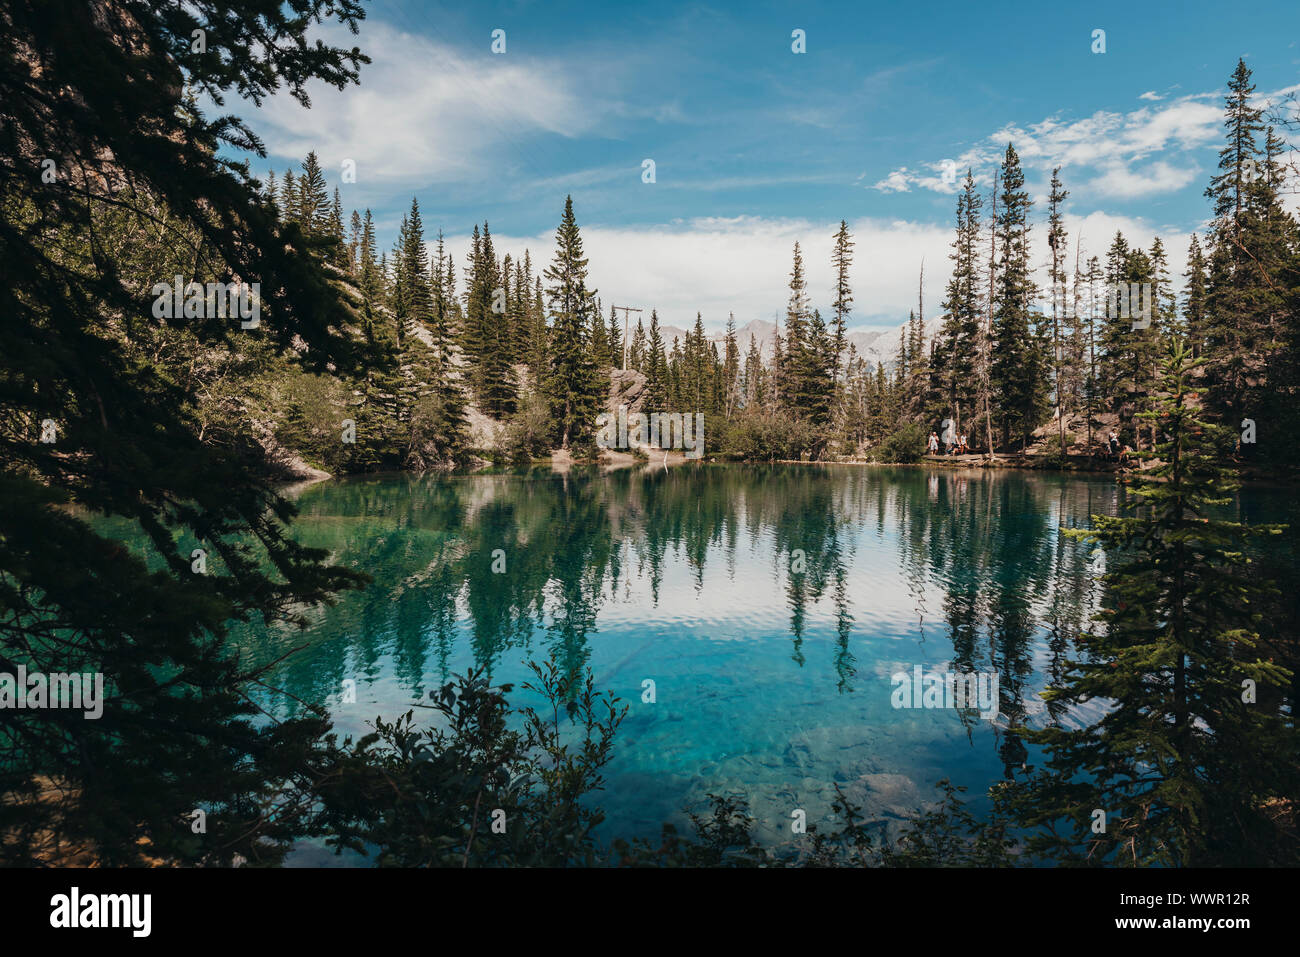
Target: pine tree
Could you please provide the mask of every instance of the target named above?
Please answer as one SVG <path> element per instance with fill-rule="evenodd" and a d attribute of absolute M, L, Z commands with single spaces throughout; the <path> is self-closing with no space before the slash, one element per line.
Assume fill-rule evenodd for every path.
<path fill-rule="evenodd" d="M 518 393 L 513 366 L 513 342 L 504 299 L 505 288 L 500 266 L 496 260 L 489 224 L 485 221 L 474 274 L 470 280 L 470 295 L 478 310 L 479 372 L 476 381 L 480 410 L 495 418 L 509 417 L 515 411 Z"/>
<path fill-rule="evenodd" d="M 478 223 L 472 229 L 471 244 L 465 269 L 466 278 L 463 307 L 464 315 L 460 347 L 469 361 L 471 386 L 477 395 L 482 389 L 482 360 L 487 348 L 485 340 L 485 315 L 490 305 L 490 295 L 485 293 L 482 287 L 482 242 Z"/>
<path fill-rule="evenodd" d="M 668 395 L 667 366 L 663 341 L 656 310 L 652 309 L 649 334 L 643 366 L 646 376 L 644 412 L 667 411 Z"/>
<path fill-rule="evenodd" d="M 292 222 L 301 225 L 301 219 L 299 211 L 299 192 L 297 183 L 292 170 L 286 170 L 283 177 L 283 185 L 280 192 L 281 219 L 287 224 Z"/>
<path fill-rule="evenodd" d="M 1251 527 L 1215 516 L 1237 485 L 1223 463 L 1233 441 L 1227 431 L 1202 419 L 1190 381 L 1201 360 L 1192 360 L 1186 344 L 1175 340 L 1163 361 L 1158 408 L 1144 413 L 1164 436 L 1156 449 L 1160 465 L 1134 479 L 1131 517 L 1093 516 L 1094 529 L 1071 534 L 1099 543 L 1110 557 L 1104 579 L 1110 594 L 1100 628 L 1084 637 L 1082 659 L 1071 663 L 1064 681 L 1042 697 L 1068 706 L 1099 700 L 1110 703 L 1101 717 L 1079 730 L 1052 728 L 1029 734 L 1051 754 L 1046 767 L 1019 794 L 1026 823 L 1073 822 L 1072 834 L 1040 836 L 1032 846 L 1067 859 L 1163 866 L 1244 865 L 1295 859 L 1295 836 L 1285 846 L 1264 805 L 1270 797 L 1288 799 L 1300 791 L 1294 724 L 1268 704 L 1267 689 L 1282 686 L 1291 675 L 1258 652 L 1261 598 L 1268 590 L 1253 572 L 1246 545 L 1255 535 L 1280 533 L 1280 526 Z M 1094 808 L 1104 809 L 1108 822 L 1102 834 L 1092 829 Z M 1242 693 L 1246 684 L 1259 689 L 1258 698 Z"/>
<path fill-rule="evenodd" d="M 997 218 L 1001 255 L 997 272 L 997 296 L 994 311 L 991 379 L 994 391 L 999 395 L 1004 440 L 1019 438 L 1023 448 L 1042 418 L 1045 409 L 1047 385 L 1041 344 L 1034 330 L 1032 307 L 1036 292 L 1029 265 L 1028 218 L 1031 201 L 1024 187 L 1024 176 L 1014 147 L 1009 143 L 1002 166 L 1002 208 Z"/>
<path fill-rule="evenodd" d="M 413 446 L 422 464 L 455 464 L 463 459 L 466 447 L 468 428 L 465 406 L 466 400 L 453 359 L 457 337 L 453 312 L 454 292 L 448 285 L 448 271 L 452 259 L 446 254 L 443 234 L 440 228 L 435 256 L 432 264 L 430 289 L 431 313 L 429 324 L 431 360 L 428 369 L 430 390 L 418 409 L 413 424 Z"/>
<path fill-rule="evenodd" d="M 376 260 L 376 240 L 372 215 L 370 210 L 366 209 L 359 242 L 358 255 L 358 283 L 362 298 L 363 312 L 367 323 L 373 323 L 376 311 L 383 298 L 382 275 L 379 264 Z"/>
<path fill-rule="evenodd" d="M 1268 296 L 1266 285 L 1251 247 L 1259 246 L 1258 207 L 1253 201 L 1258 180 L 1265 178 L 1263 156 L 1255 137 L 1264 131 L 1261 109 L 1253 105 L 1254 84 L 1244 61 L 1240 59 L 1227 87 L 1225 128 L 1228 142 L 1220 152 L 1217 172 L 1205 193 L 1212 200 L 1215 219 L 1210 235 L 1206 320 L 1206 351 L 1211 387 L 1206 400 L 1226 421 L 1237 421 L 1245 414 L 1251 398 L 1251 380 L 1258 378 L 1266 359 L 1267 343 L 1261 327 L 1261 311 Z"/>
<path fill-rule="evenodd" d="M 332 256 L 332 260 L 337 267 L 346 272 L 350 270 L 350 262 L 348 256 L 348 251 L 345 241 L 343 216 L 340 192 L 335 188 L 325 228 L 326 235 L 334 245 Z"/>
<path fill-rule="evenodd" d="M 745 406 L 747 410 L 758 412 L 763 410 L 767 401 L 767 393 L 765 381 L 765 372 L 756 337 L 751 335 L 749 348 L 746 356 L 744 377 L 746 385 L 745 390 Z"/>
<path fill-rule="evenodd" d="M 741 398 L 741 391 L 739 379 L 740 369 L 740 360 L 733 313 L 729 313 L 726 329 L 722 377 L 723 389 L 722 412 L 729 422 L 738 410 Z"/>
<path fill-rule="evenodd" d="M 1154 302 L 1154 270 L 1150 257 L 1140 249 L 1130 249 L 1124 237 L 1118 231 L 1108 253 L 1106 272 L 1106 315 L 1102 329 L 1101 393 L 1108 399 L 1111 411 L 1118 415 L 1121 440 L 1140 448 L 1139 414 L 1148 406 L 1154 383 L 1154 363 L 1158 354 L 1160 318 Z M 1117 308 L 1116 289 L 1120 298 L 1136 299 L 1146 284 L 1151 284 L 1152 299 L 1144 304 L 1151 309 L 1149 328 L 1134 328 L 1134 317 L 1126 314 L 1127 310 Z"/>
<path fill-rule="evenodd" d="M 325 179 L 315 152 L 311 150 L 302 163 L 303 172 L 298 181 L 299 206 L 298 215 L 304 231 L 313 238 L 328 237 L 330 233 L 330 217 L 331 207 Z"/>
<path fill-rule="evenodd" d="M 603 307 L 598 299 L 595 307 L 592 311 L 590 339 L 593 359 L 600 374 L 607 374 L 610 369 L 614 367 L 614 363 L 608 337 L 608 332 L 603 315 Z"/>
<path fill-rule="evenodd" d="M 209 30 L 205 54 L 189 53 L 189 28 L 198 12 L 154 4 L 85 8 L 86 23 L 62 23 L 50 5 L 7 4 L 0 84 L 6 174 L 0 218 L 1 381 L 5 382 L 0 485 L 0 637 L 7 671 L 100 673 L 104 678 L 103 713 L 89 722 L 65 708 L 11 708 L 3 712 L 4 756 L 0 763 L 0 864 L 54 866 L 65 848 L 107 869 L 156 863 L 229 866 L 235 857 L 276 864 L 294 835 L 293 815 L 266 814 L 268 797 L 294 792 L 328 763 L 323 713 L 311 709 L 267 721 L 253 699 L 271 683 L 270 666 L 248 661 L 231 632 L 232 622 L 264 619 L 271 627 L 307 625 L 308 610 L 364 580 L 354 571 L 328 566 L 326 552 L 302 545 L 288 526 L 296 509 L 265 476 L 270 463 L 243 428 L 201 436 L 195 420 L 202 384 L 190 373 L 199 354 L 291 355 L 300 366 L 351 373 L 367 358 L 364 344 L 342 333 L 355 318 L 342 289 L 266 202 L 244 165 L 229 161 L 225 149 L 261 148 L 244 119 L 203 116 L 185 89 L 204 89 L 216 103 L 237 94 L 258 102 L 285 85 L 298 93 L 325 79 L 342 89 L 357 81 L 362 55 L 315 38 L 322 19 L 355 30 L 362 12 L 356 3 L 288 9 L 231 0 L 220 15 L 239 30 Z M 248 330 L 223 315 L 164 325 L 152 318 L 149 274 L 130 259 L 155 250 L 157 273 L 186 261 L 189 280 L 260 283 L 261 326 Z M 104 223 L 125 214 L 151 224 L 167 219 L 157 241 L 142 229 L 128 246 L 105 241 Z M 182 325 L 188 352 L 177 362 L 146 350 Z M 53 183 L 17 171 L 57 156 L 61 173 Z M 193 808 L 208 808 L 206 834 L 199 840 L 181 820 Z M 139 550 L 119 540 L 126 527 L 144 531 Z M 45 418 L 58 425 L 55 443 L 38 441 Z"/>
<path fill-rule="evenodd" d="M 531 288 L 532 284 L 530 252 L 526 249 L 524 259 L 515 263 L 514 287 L 511 302 L 513 312 L 511 318 L 511 335 L 513 339 L 513 356 L 515 362 L 528 363 L 532 330 Z"/>
<path fill-rule="evenodd" d="M 1063 453 L 1066 447 L 1064 397 L 1064 349 L 1062 336 L 1066 283 L 1064 267 L 1067 235 L 1064 225 L 1062 205 L 1070 194 L 1062 186 L 1059 176 L 1060 166 L 1053 168 L 1049 198 L 1049 221 L 1048 242 L 1050 253 L 1049 273 L 1052 292 L 1051 301 L 1052 314 L 1051 320 L 1053 387 L 1058 433 L 1059 448 Z"/>
<path fill-rule="evenodd" d="M 527 357 L 527 361 L 537 387 L 541 387 L 549 370 L 550 356 L 550 331 L 546 319 L 541 278 L 537 277 L 534 281 L 534 289 L 531 310 L 531 332 Z"/>
<path fill-rule="evenodd" d="M 632 334 L 629 350 L 629 367 L 643 372 L 647 371 L 645 357 L 647 346 L 647 339 L 642 319 L 638 316 L 638 322 L 635 330 Z"/>
<path fill-rule="evenodd" d="M 784 349 L 781 362 L 773 368 L 779 381 L 782 400 L 790 412 L 799 417 L 806 411 L 800 404 L 807 398 L 806 393 L 810 369 L 806 348 L 807 325 L 810 319 L 809 295 L 799 242 L 794 243 L 792 270 L 789 283 L 790 295 L 787 307 Z"/>
<path fill-rule="evenodd" d="M 1194 232 L 1189 240 L 1187 267 L 1185 273 L 1183 321 L 1194 358 L 1200 358 L 1204 347 L 1206 335 L 1206 262 L 1197 236 Z"/>
<path fill-rule="evenodd" d="M 941 335 L 941 344 L 936 353 L 936 364 L 940 385 L 947 400 L 947 417 L 951 417 L 958 433 L 965 431 L 965 423 L 975 419 L 979 376 L 981 318 L 984 310 L 980 292 L 978 243 L 981 226 L 982 199 L 976 190 L 972 173 L 969 169 L 957 200 L 956 233 L 950 256 L 953 268 L 942 307 L 946 313 Z"/>
<path fill-rule="evenodd" d="M 623 333 L 619 326 L 615 306 L 611 305 L 608 333 L 608 344 L 612 367 L 622 369 L 624 364 L 624 350 Z"/>
<path fill-rule="evenodd" d="M 838 386 L 842 361 L 845 347 L 847 324 L 853 301 L 852 292 L 848 275 L 852 260 L 853 243 L 846 221 L 842 220 L 839 229 L 834 238 L 834 245 L 832 255 L 832 265 L 835 272 L 835 293 L 833 303 L 834 316 L 833 329 L 833 381 Z"/>
<path fill-rule="evenodd" d="M 411 208 L 406 217 L 406 231 L 401 237 L 400 275 L 401 293 L 394 310 L 401 326 L 399 330 L 399 343 L 417 326 L 427 325 L 432 319 L 433 310 L 430 277 L 421 216 L 417 200 L 413 198 Z"/>
<path fill-rule="evenodd" d="M 354 280 L 359 280 L 359 252 L 361 244 L 363 225 L 359 212 L 354 209 L 351 214 L 350 221 L 350 237 L 347 249 L 347 270 Z"/>
<path fill-rule="evenodd" d="M 570 196 L 566 200 L 562 221 L 556 232 L 556 254 L 546 272 L 551 319 L 550 365 L 547 387 L 561 449 L 569 450 L 571 444 L 584 446 L 590 443 L 597 413 L 605 392 L 596 374 L 590 354 L 588 338 L 589 319 L 596 290 L 587 288 L 587 260 L 583 254 L 582 241 Z"/>

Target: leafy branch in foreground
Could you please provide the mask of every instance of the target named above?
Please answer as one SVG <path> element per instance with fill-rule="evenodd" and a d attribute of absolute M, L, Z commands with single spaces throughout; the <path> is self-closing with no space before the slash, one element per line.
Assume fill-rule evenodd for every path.
<path fill-rule="evenodd" d="M 594 690 L 590 673 L 581 684 L 551 662 L 531 665 L 537 682 L 524 685 L 544 697 L 549 715 L 528 707 L 513 712 L 506 699 L 513 685 L 492 686 L 483 669 L 470 671 L 430 694 L 439 726 L 421 729 L 415 726 L 413 710 L 390 722 L 375 718 L 374 731 L 338 754 L 337 763 L 323 772 L 316 790 L 322 806 L 312 821 L 313 833 L 327 834 L 329 845 L 366 854 L 375 849 L 379 865 L 414 866 L 560 866 L 597 864 L 597 846 L 592 833 L 604 815 L 583 803 L 586 796 L 603 788 L 602 770 L 612 755 L 613 736 L 627 709 L 616 698 Z"/>
<path fill-rule="evenodd" d="M 909 822 L 893 844 L 880 837 L 881 823 L 868 821 L 838 787 L 833 809 L 843 825 L 823 833 L 810 826 L 807 847 L 765 847 L 755 839 L 755 822 L 743 797 L 709 794 L 705 810 L 689 810 L 690 833 L 664 823 L 659 841 L 616 838 L 606 847 L 594 835 L 605 816 L 591 798 L 604 787 L 603 770 L 613 756 L 614 735 L 628 709 L 616 698 L 594 689 L 592 675 L 570 676 L 553 661 L 529 664 L 536 678 L 522 687 L 543 697 L 544 706 L 513 709 L 508 700 L 512 685 L 492 686 L 482 669 L 458 677 L 430 695 L 438 726 L 417 729 L 413 710 L 390 722 L 376 717 L 373 732 L 335 752 L 335 763 L 323 769 L 312 792 L 318 803 L 307 828 L 341 853 L 345 848 L 374 858 L 382 866 L 653 866 L 674 867 L 1005 866 L 1016 862 L 1008 820 L 996 809 L 989 821 L 979 821 L 958 796 L 964 789 L 940 781 L 943 797 L 937 806 Z"/>

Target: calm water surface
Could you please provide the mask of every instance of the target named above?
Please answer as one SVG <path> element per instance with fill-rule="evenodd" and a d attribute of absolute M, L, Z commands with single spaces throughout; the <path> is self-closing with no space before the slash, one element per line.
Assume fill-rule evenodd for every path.
<path fill-rule="evenodd" d="M 945 777 L 978 795 L 1033 756 L 1007 724 L 1078 723 L 1091 715 L 1050 711 L 1037 695 L 1059 670 L 1101 598 L 1087 547 L 1058 533 L 1118 509 L 1122 493 L 1112 479 L 1000 472 L 834 467 L 704 466 L 671 469 L 374 477 L 324 482 L 299 492 L 298 538 L 373 576 L 374 585 L 318 612 L 309 632 L 243 627 L 235 634 L 246 656 L 269 661 L 296 644 L 309 644 L 276 674 L 281 687 L 302 699 L 327 703 L 340 732 L 360 735 L 376 714 L 399 715 L 454 673 L 486 664 L 495 681 L 516 683 L 515 701 L 537 703 L 517 688 L 528 676 L 525 662 L 554 654 L 565 668 L 591 668 L 597 684 L 630 703 L 600 801 L 608 813 L 603 835 L 657 835 L 661 821 L 684 825 L 683 806 L 699 806 L 708 792 L 744 794 L 767 842 L 788 839 L 791 810 L 805 808 L 809 822 L 828 821 L 834 782 L 876 819 L 898 821 L 934 800 L 934 783 Z M 916 667 L 998 673 L 1001 717 L 989 722 L 965 711 L 893 708 L 891 674 Z M 1233 506 L 1246 521 L 1285 520 L 1296 508 L 1287 495 L 1259 490 Z M 293 859 L 300 864 L 331 864 L 333 856 L 304 844 Z M 356 680 L 357 704 L 341 704 L 342 682 Z M 644 680 L 655 681 L 656 703 L 642 702 Z M 293 703 L 278 698 L 267 706 L 288 714 Z"/>

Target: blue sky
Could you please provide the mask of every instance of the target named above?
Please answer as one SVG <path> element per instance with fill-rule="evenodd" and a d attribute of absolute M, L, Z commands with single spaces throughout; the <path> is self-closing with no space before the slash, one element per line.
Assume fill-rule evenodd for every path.
<path fill-rule="evenodd" d="M 842 217 L 857 235 L 855 327 L 896 325 L 914 302 L 923 259 L 927 315 L 936 315 L 946 275 L 955 190 L 940 174 L 947 159 L 986 182 L 1008 139 L 1021 151 L 1031 192 L 1041 200 L 1053 165 L 1063 165 L 1072 244 L 1082 232 L 1085 252 L 1101 254 L 1117 227 L 1142 244 L 1161 234 L 1180 272 L 1187 235 L 1203 226 L 1209 210 L 1201 194 L 1217 159 L 1225 82 L 1240 55 L 1253 68 L 1259 93 L 1275 95 L 1300 86 L 1300 3 L 1101 3 L 719 4 L 483 3 L 450 5 L 375 0 L 355 41 L 343 31 L 322 31 L 338 42 L 356 42 L 375 60 L 347 92 L 315 89 L 310 112 L 283 96 L 242 110 L 272 154 L 254 168 L 282 170 L 314 147 L 334 184 L 343 159 L 356 160 L 357 183 L 341 185 L 345 209 L 372 207 L 386 247 L 412 195 L 419 196 L 426 229 L 443 228 L 459 256 L 474 222 L 490 221 L 500 249 L 548 260 L 566 192 L 571 193 L 603 301 L 658 308 L 664 321 L 685 326 L 700 309 L 709 328 L 720 328 L 730 310 L 741 323 L 783 311 L 791 245 L 797 238 L 806 248 L 816 306 L 830 299 L 829 237 Z M 791 52 L 794 29 L 805 30 L 807 53 Z M 494 29 L 505 30 L 506 53 L 491 53 Z M 654 159 L 656 183 L 642 182 L 644 159 Z M 1105 30 L 1105 53 L 1092 53 L 1095 29 Z M 1033 252 L 1041 259 L 1047 248 L 1040 228 Z"/>

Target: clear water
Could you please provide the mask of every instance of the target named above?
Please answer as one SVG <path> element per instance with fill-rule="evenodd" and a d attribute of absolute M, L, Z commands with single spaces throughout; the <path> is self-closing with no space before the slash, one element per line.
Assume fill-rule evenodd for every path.
<path fill-rule="evenodd" d="M 1122 492 L 1112 479 L 1002 472 L 844 467 L 704 466 L 664 469 L 372 477 L 324 482 L 298 492 L 300 541 L 329 549 L 333 561 L 368 572 L 375 584 L 319 611 L 309 632 L 246 627 L 236 633 L 246 656 L 269 661 L 298 643 L 308 645 L 277 670 L 278 684 L 299 699 L 327 703 L 339 731 L 359 736 L 376 714 L 396 717 L 456 672 L 487 664 L 495 681 L 523 683 L 526 661 L 556 654 L 563 666 L 592 669 L 597 685 L 630 703 L 600 800 L 608 815 L 603 836 L 657 835 L 662 821 L 684 826 L 683 807 L 700 805 L 708 792 L 745 795 L 768 843 L 790 838 L 791 811 L 802 808 L 809 822 L 828 821 L 835 782 L 873 818 L 895 823 L 935 800 L 934 784 L 945 777 L 976 795 L 1033 756 L 1008 728 L 1009 720 L 1074 724 L 1092 716 L 1049 712 L 1036 695 L 1060 669 L 1101 598 L 1089 547 L 1059 535 L 1060 528 L 1086 525 L 1092 513 L 1116 514 Z M 895 709 L 891 674 L 916 667 L 998 672 L 1001 716 L 992 722 L 955 709 Z M 1246 521 L 1282 520 L 1296 507 L 1278 493 L 1258 492 L 1234 506 Z M 332 855 L 304 844 L 293 858 L 299 864 L 330 864 Z M 340 703 L 344 679 L 356 680 L 357 703 Z M 655 681 L 656 702 L 641 700 L 644 680 Z M 289 713 L 293 703 L 279 698 L 268 706 Z"/>

